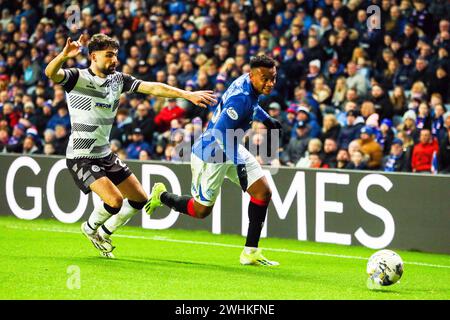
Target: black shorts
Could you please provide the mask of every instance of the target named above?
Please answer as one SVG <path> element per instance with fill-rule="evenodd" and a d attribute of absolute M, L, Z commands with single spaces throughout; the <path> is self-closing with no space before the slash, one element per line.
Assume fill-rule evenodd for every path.
<path fill-rule="evenodd" d="M 128 167 L 123 161 L 121 161 L 115 153 L 112 153 L 104 158 L 92 159 L 87 158 L 73 159 L 66 159 L 67 167 L 77 186 L 86 194 L 92 191 L 89 186 L 98 179 L 105 176 L 111 180 L 116 186 L 122 182 L 132 174 L 131 170 Z"/>

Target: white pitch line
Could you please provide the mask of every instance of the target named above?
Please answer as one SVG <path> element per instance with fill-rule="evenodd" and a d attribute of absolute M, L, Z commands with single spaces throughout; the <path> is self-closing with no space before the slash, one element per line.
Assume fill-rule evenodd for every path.
<path fill-rule="evenodd" d="M 149 237 L 145 236 L 141 236 L 120 234 L 113 235 L 118 238 L 137 239 L 145 240 L 169 242 L 200 245 L 216 246 L 232 248 L 242 248 L 242 245 L 235 245 L 222 243 L 212 242 L 207 242 L 187 240 L 172 239 L 164 237 L 158 236 Z M 319 252 L 313 252 L 296 250 L 277 248 L 268 248 L 264 247 L 263 249 L 268 251 L 279 252 L 291 253 L 296 254 L 311 255 L 333 257 L 337 258 L 361 260 L 368 260 L 368 258 L 359 256 L 352 256 L 335 254 Z M 79 234 L 80 232 L 73 230 L 69 230 L 54 228 L 31 228 L 15 226 L 5 226 L 10 229 L 14 229 L 36 231 L 40 231 L 62 233 L 66 233 Z M 441 265 L 418 262 L 408 261 L 404 261 L 405 264 L 441 268 L 446 268 L 450 269 L 450 265 Z"/>

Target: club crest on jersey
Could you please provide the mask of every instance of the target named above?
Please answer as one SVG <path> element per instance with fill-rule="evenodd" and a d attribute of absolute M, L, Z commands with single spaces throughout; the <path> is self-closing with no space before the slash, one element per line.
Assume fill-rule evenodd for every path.
<path fill-rule="evenodd" d="M 95 106 L 96 108 L 107 109 L 111 109 L 111 105 L 109 104 L 98 102 L 96 102 Z"/>
<path fill-rule="evenodd" d="M 111 89 L 114 91 L 118 91 L 119 89 L 119 85 L 117 81 L 111 81 Z"/>
<path fill-rule="evenodd" d="M 226 110 L 226 111 L 229 117 L 233 120 L 237 120 L 238 118 L 238 113 L 233 109 L 235 108 L 231 107 Z"/>

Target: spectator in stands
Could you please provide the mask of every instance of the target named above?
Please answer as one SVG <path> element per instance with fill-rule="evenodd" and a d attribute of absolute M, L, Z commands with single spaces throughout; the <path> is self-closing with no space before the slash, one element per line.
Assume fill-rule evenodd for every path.
<path fill-rule="evenodd" d="M 112 140 L 117 140 L 123 145 L 128 144 L 129 141 L 131 141 L 132 130 L 133 126 L 132 125 L 133 119 L 129 115 L 129 110 L 125 108 L 119 108 L 117 112 L 115 120 L 115 124 L 112 128 L 110 136 Z"/>
<path fill-rule="evenodd" d="M 367 92 L 367 80 L 363 75 L 359 74 L 357 70 L 357 66 L 355 62 L 352 61 L 347 64 L 347 69 L 346 69 L 348 76 L 346 79 L 347 88 L 354 88 L 357 90 L 357 94 L 360 96 L 365 96 Z"/>
<path fill-rule="evenodd" d="M 318 76 L 313 82 L 312 98 L 313 98 L 318 105 L 321 113 L 330 112 L 334 112 L 334 108 L 330 108 L 329 106 L 331 102 L 332 94 L 332 92 L 328 85 L 326 84 L 323 76 Z"/>
<path fill-rule="evenodd" d="M 42 137 L 47 127 L 48 122 L 49 122 L 53 115 L 52 113 L 53 109 L 50 100 L 49 100 L 42 103 L 42 106 L 38 106 L 37 110 L 35 111 L 36 123 L 35 125 L 38 131 L 38 134 Z"/>
<path fill-rule="evenodd" d="M 307 123 L 307 124 L 309 128 L 309 132 L 308 132 L 310 137 L 313 138 L 319 137 L 321 129 L 319 124 L 318 123 L 314 114 L 314 113 L 310 112 L 310 111 L 307 106 L 303 105 L 302 105 L 297 108 L 297 113 L 296 117 L 297 123 L 303 122 Z M 296 134 L 295 131 L 291 134 L 294 135 Z"/>
<path fill-rule="evenodd" d="M 383 154 L 385 155 L 389 154 L 389 153 L 391 149 L 391 145 L 395 135 L 393 130 L 392 129 L 393 124 L 391 120 L 386 118 L 382 120 L 380 127 L 380 129 L 376 137 L 376 141 L 382 146 L 383 150 Z"/>
<path fill-rule="evenodd" d="M 163 161 L 172 162 L 176 161 L 174 157 L 175 153 L 175 148 L 172 144 L 168 144 L 165 149 L 164 153 L 164 157 L 159 160 Z"/>
<path fill-rule="evenodd" d="M 68 111 L 67 104 L 63 101 L 61 101 L 55 106 L 56 110 L 56 114 L 53 115 L 49 121 L 47 125 L 47 128 L 53 129 L 55 130 L 57 125 L 63 125 L 68 131 L 71 127 L 70 121 L 70 117 Z"/>
<path fill-rule="evenodd" d="M 8 141 L 7 146 L 7 151 L 9 152 L 22 153 L 23 147 L 23 143 L 25 136 L 26 128 L 23 124 L 19 123 L 17 123 L 14 127 L 11 135 Z"/>
<path fill-rule="evenodd" d="M 431 129 L 432 121 L 430 114 L 428 103 L 424 101 L 419 104 L 417 117 L 416 118 L 416 127 L 419 131 L 425 128 L 427 129 Z"/>
<path fill-rule="evenodd" d="M 322 144 L 321 140 L 317 138 L 314 138 L 309 140 L 308 144 L 307 149 L 304 154 L 298 161 L 295 165 L 296 167 L 301 168 L 310 168 L 311 163 L 310 156 L 312 154 L 318 154 L 322 153 Z"/>
<path fill-rule="evenodd" d="M 336 81 L 333 92 L 331 103 L 335 109 L 340 109 L 344 102 L 346 97 L 347 90 L 348 90 L 346 82 L 346 78 L 343 76 L 339 76 Z"/>
<path fill-rule="evenodd" d="M 368 158 L 367 165 L 368 169 L 374 170 L 378 169 L 381 165 L 383 154 L 382 147 L 375 141 L 374 136 L 373 129 L 368 126 L 364 126 L 360 132 L 360 139 L 357 140 L 361 148 L 363 154 L 367 155 L 369 159 Z"/>
<path fill-rule="evenodd" d="M 24 140 L 23 144 L 23 148 L 22 153 L 27 154 L 35 154 L 42 153 L 38 144 L 38 136 L 33 134 L 27 134 Z"/>
<path fill-rule="evenodd" d="M 326 114 L 323 119 L 323 126 L 320 138 L 322 142 L 329 138 L 336 140 L 337 140 L 340 134 L 341 128 L 341 127 L 334 114 Z"/>
<path fill-rule="evenodd" d="M 403 33 L 400 37 L 400 41 L 402 48 L 407 51 L 413 51 L 416 47 L 417 41 L 418 43 L 418 35 L 416 30 L 414 24 L 413 24 L 409 22 L 405 24 L 405 25 Z"/>
<path fill-rule="evenodd" d="M 53 144 L 49 143 L 45 143 L 44 146 L 43 153 L 46 155 L 55 155 L 55 151 L 56 152 Z"/>
<path fill-rule="evenodd" d="M 350 160 L 346 168 L 346 169 L 355 170 L 367 170 L 368 168 L 365 160 L 364 153 L 360 150 L 356 150 L 351 154 L 350 159 Z"/>
<path fill-rule="evenodd" d="M 177 100 L 173 98 L 170 98 L 166 107 L 165 107 L 156 115 L 154 120 L 157 130 L 162 133 L 170 129 L 170 124 L 173 119 L 183 120 L 186 111 L 177 105 Z"/>
<path fill-rule="evenodd" d="M 444 121 L 445 107 L 441 104 L 437 104 L 434 108 L 432 112 L 433 114 L 431 126 L 431 131 L 433 136 L 435 137 L 440 141 L 444 134 L 445 134 Z"/>
<path fill-rule="evenodd" d="M 371 101 L 373 102 L 375 109 L 376 113 L 378 113 L 381 119 L 391 119 L 394 113 L 393 111 L 393 107 L 390 100 L 389 96 L 387 95 L 382 87 L 378 85 L 376 85 L 372 87 L 371 92 Z"/>
<path fill-rule="evenodd" d="M 391 148 L 390 149 L 390 153 L 383 158 L 382 165 L 382 169 L 387 172 L 405 172 L 410 171 L 410 166 L 408 162 L 408 158 L 403 150 L 403 143 L 401 139 L 395 138 L 392 142 Z"/>
<path fill-rule="evenodd" d="M 409 110 L 404 114 L 403 118 L 403 122 L 400 126 L 399 124 L 398 130 L 405 131 L 414 141 L 418 141 L 419 134 L 419 130 L 417 130 L 416 126 L 416 122 L 417 118 L 416 114 L 413 110 Z"/>
<path fill-rule="evenodd" d="M 8 143 L 9 139 L 9 133 L 6 127 L 2 127 L 1 129 L 0 127 L 0 152 L 6 152 L 6 147 Z"/>
<path fill-rule="evenodd" d="M 395 86 L 391 96 L 390 97 L 391 103 L 393 107 L 393 115 L 392 119 L 395 126 L 399 124 L 401 122 L 401 118 L 406 111 L 407 109 L 407 100 L 404 89 L 402 86 Z"/>
<path fill-rule="evenodd" d="M 337 151 L 336 162 L 336 168 L 339 169 L 345 169 L 349 163 L 350 157 L 348 152 L 347 149 L 339 149 L 338 153 Z"/>
<path fill-rule="evenodd" d="M 413 83 L 419 81 L 425 84 L 426 85 L 428 85 L 431 79 L 431 68 L 430 68 L 428 60 L 424 57 L 423 56 L 419 56 L 416 60 L 415 65 L 415 67 L 411 76 L 411 83 Z"/>
<path fill-rule="evenodd" d="M 429 86 L 429 93 L 439 93 L 442 97 L 443 101 L 448 101 L 449 94 L 448 93 L 450 90 L 450 78 L 448 72 L 450 66 L 446 66 L 441 63 L 430 77 Z M 450 40 L 450 35 L 449 38 Z"/>
<path fill-rule="evenodd" d="M 396 86 L 402 87 L 403 88 L 408 89 L 411 87 L 412 83 L 411 81 L 414 70 L 414 59 L 412 53 L 406 51 L 403 55 L 401 64 L 396 72 L 394 76 L 393 83 Z"/>
<path fill-rule="evenodd" d="M 439 151 L 439 147 L 437 139 L 433 138 L 429 129 L 424 128 L 420 131 L 420 135 L 419 142 L 415 144 L 413 149 L 411 163 L 411 167 L 413 172 L 424 172 L 431 173 L 431 166 L 433 157 L 433 153 Z"/>
<path fill-rule="evenodd" d="M 358 111 L 354 110 L 347 111 L 346 123 L 347 121 L 347 125 L 340 130 L 339 138 L 338 139 L 338 143 L 340 147 L 346 149 L 352 140 L 358 139 L 360 134 L 360 130 L 364 127 L 364 123 Z"/>
<path fill-rule="evenodd" d="M 119 140 L 115 139 L 112 139 L 110 142 L 111 151 L 114 153 L 116 153 L 120 150 L 122 149 L 122 144 Z"/>
<path fill-rule="evenodd" d="M 414 109 L 416 109 L 420 103 L 422 101 L 427 99 L 427 89 L 425 84 L 421 81 L 417 81 L 413 83 L 413 84 L 410 91 L 410 96 L 412 99 L 410 100 L 410 104 L 414 105 Z M 407 105 L 409 109 L 413 109 L 410 105 Z"/>
<path fill-rule="evenodd" d="M 313 153 L 309 154 L 309 168 L 329 168 L 329 166 L 323 162 L 321 154 L 317 153 Z"/>
<path fill-rule="evenodd" d="M 281 107 L 279 103 L 275 101 L 269 104 L 268 109 L 268 114 L 273 118 L 277 120 L 282 124 L 282 128 L 280 131 L 280 146 L 282 146 L 284 141 L 288 140 L 291 134 L 292 128 L 291 126 L 290 126 L 282 119 L 281 114 Z"/>
<path fill-rule="evenodd" d="M 286 114 L 285 119 L 282 119 L 282 129 L 285 133 L 283 135 L 282 146 L 284 146 L 288 144 L 291 137 L 291 133 L 293 129 L 296 124 L 296 116 L 297 112 L 296 107 L 289 107 L 286 112 Z"/>
<path fill-rule="evenodd" d="M 448 126 L 442 140 L 441 141 L 439 147 L 439 167 L 438 169 L 439 173 L 450 173 L 450 126 Z M 450 113 L 447 118 L 450 119 Z"/>
<path fill-rule="evenodd" d="M 127 158 L 132 159 L 139 159 L 139 154 L 142 150 L 146 150 L 150 156 L 151 152 L 151 147 L 148 143 L 144 141 L 144 136 L 142 130 L 139 128 L 134 128 L 132 132 L 132 143 L 128 146 L 126 150 Z"/>
<path fill-rule="evenodd" d="M 43 137 L 44 135 L 44 143 L 48 143 L 53 144 L 53 143 L 55 139 L 55 131 L 52 129 L 46 129 L 44 132 Z"/>
<path fill-rule="evenodd" d="M 139 152 L 139 155 L 138 160 L 143 161 L 151 160 L 151 158 L 147 150 L 144 149 Z"/>
<path fill-rule="evenodd" d="M 282 163 L 292 167 L 303 156 L 307 149 L 308 144 L 310 139 L 309 134 L 309 128 L 306 122 L 300 120 L 296 125 L 295 130 L 296 136 L 291 138 L 282 155 L 281 158 Z"/>
<path fill-rule="evenodd" d="M 8 101 L 3 105 L 3 109 L 1 114 L 0 115 L 0 121 L 6 121 L 6 123 L 9 128 L 13 128 L 18 123 L 21 116 L 19 111 L 14 110 L 14 107 L 12 103 Z"/>
<path fill-rule="evenodd" d="M 66 153 L 67 146 L 69 141 L 69 135 L 66 127 L 62 124 L 58 124 L 55 126 L 54 135 L 54 139 L 53 144 L 55 149 L 55 153 L 58 155 L 65 155 Z"/>
<path fill-rule="evenodd" d="M 375 106 L 373 102 L 369 100 L 365 100 L 361 105 L 360 111 L 361 113 L 362 118 L 363 116 L 364 121 L 368 121 L 367 120 L 371 115 L 376 114 L 376 111 Z"/>
<path fill-rule="evenodd" d="M 140 103 L 137 107 L 132 124 L 131 123 L 132 128 L 140 128 L 144 136 L 144 141 L 152 145 L 153 135 L 155 129 L 154 118 L 155 116 L 153 111 L 150 106 L 144 103 Z"/>
<path fill-rule="evenodd" d="M 24 57 L 22 61 L 23 74 L 24 79 L 23 79 L 27 94 L 32 94 L 36 91 L 36 86 L 42 74 L 42 69 L 37 60 L 31 61 L 31 59 L 27 57 Z"/>
<path fill-rule="evenodd" d="M 323 153 L 323 158 L 322 156 L 323 161 L 323 165 L 325 165 L 330 168 L 336 168 L 337 164 L 337 160 L 338 146 L 336 140 L 332 138 L 328 138 L 324 140 Z"/>

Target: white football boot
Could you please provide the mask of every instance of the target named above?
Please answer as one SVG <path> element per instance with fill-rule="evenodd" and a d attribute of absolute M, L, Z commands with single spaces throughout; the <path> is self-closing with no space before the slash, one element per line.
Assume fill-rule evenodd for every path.
<path fill-rule="evenodd" d="M 88 227 L 87 222 L 83 222 L 81 226 L 81 230 L 84 235 L 89 239 L 96 249 L 97 249 L 101 252 L 102 256 L 105 256 L 104 253 L 111 253 L 114 249 L 115 248 L 112 244 L 110 239 L 106 239 L 100 236 L 98 232 L 96 231 L 92 233 L 88 232 L 88 230 L 93 230 Z"/>
<path fill-rule="evenodd" d="M 240 262 L 242 265 L 246 265 L 267 266 L 278 266 L 279 264 L 278 262 L 269 260 L 262 255 L 262 249 L 260 248 L 256 248 L 252 249 L 250 253 L 246 252 L 245 248 L 244 248 L 240 256 Z"/>

